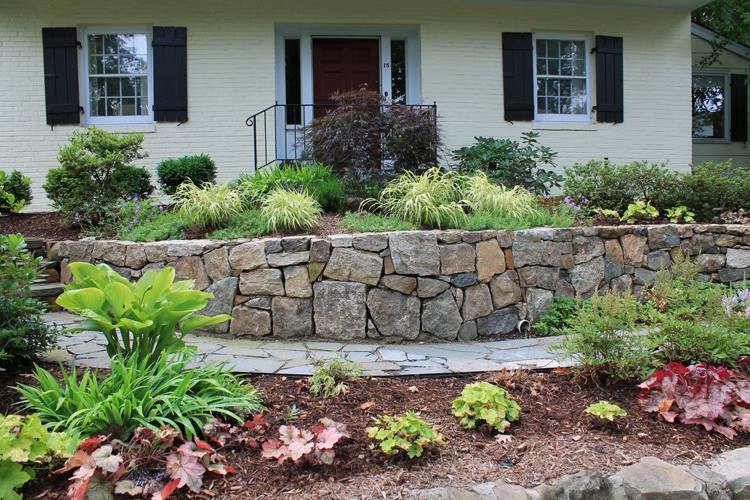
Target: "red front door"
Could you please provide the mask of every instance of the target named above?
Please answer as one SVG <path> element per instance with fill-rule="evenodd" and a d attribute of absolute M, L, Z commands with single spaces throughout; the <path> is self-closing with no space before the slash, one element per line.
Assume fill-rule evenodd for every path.
<path fill-rule="evenodd" d="M 347 39 L 315 38 L 313 42 L 313 91 L 315 104 L 329 104 L 331 95 L 358 89 L 365 85 L 372 91 L 380 91 L 379 52 L 379 39 Z"/>

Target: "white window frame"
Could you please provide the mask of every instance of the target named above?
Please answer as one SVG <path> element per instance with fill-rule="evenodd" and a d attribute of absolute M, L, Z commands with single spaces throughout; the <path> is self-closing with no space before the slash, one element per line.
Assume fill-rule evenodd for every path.
<path fill-rule="evenodd" d="M 694 137 L 691 130 L 691 135 L 693 142 L 700 143 L 731 143 L 731 87 L 730 72 L 719 69 L 712 69 L 710 70 L 703 70 L 693 71 L 691 78 L 691 94 L 692 92 L 693 77 L 721 77 L 724 81 L 724 137 Z M 692 116 L 692 101 L 691 103 L 691 118 Z"/>
<path fill-rule="evenodd" d="M 152 27 L 137 26 L 121 27 L 95 26 L 97 27 L 84 27 L 81 31 L 83 35 L 81 55 L 79 63 L 79 80 L 81 92 L 80 101 L 84 110 L 83 124 L 88 125 L 154 124 L 153 113 L 154 92 L 153 79 L 153 66 Z M 116 35 L 119 34 L 145 34 L 147 42 L 147 83 L 148 93 L 147 108 L 148 114 L 139 116 L 92 116 L 90 106 L 89 63 L 89 56 L 88 39 L 90 35 Z"/>
<path fill-rule="evenodd" d="M 593 119 L 593 95 L 592 72 L 593 68 L 591 51 L 593 42 L 591 35 L 583 34 L 557 33 L 547 32 L 532 33 L 533 56 L 533 86 L 534 120 L 538 122 L 562 122 L 591 123 Z M 539 113 L 538 108 L 537 85 L 537 39 L 545 40 L 549 39 L 554 40 L 561 40 L 582 41 L 585 43 L 586 87 L 588 106 L 588 113 L 579 115 L 543 113 Z"/>

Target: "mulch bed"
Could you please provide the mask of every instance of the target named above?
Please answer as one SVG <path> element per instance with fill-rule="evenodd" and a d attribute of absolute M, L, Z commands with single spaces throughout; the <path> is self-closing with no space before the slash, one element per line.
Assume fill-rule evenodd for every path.
<path fill-rule="evenodd" d="M 294 425 L 307 428 L 314 426 L 321 417 L 328 417 L 347 425 L 352 438 L 337 447 L 335 465 L 309 468 L 263 460 L 258 449 L 243 449 L 223 452 L 240 473 L 224 478 L 207 477 L 204 498 L 374 498 L 397 497 L 411 489 L 450 485 L 466 487 L 479 482 L 501 479 L 526 486 L 533 486 L 560 476 L 588 469 L 611 472 L 644 456 L 656 456 L 674 463 L 689 463 L 703 460 L 714 454 L 750 444 L 750 436 L 745 434 L 732 441 L 694 426 L 672 425 L 640 410 L 635 399 L 638 389 L 633 385 L 622 384 L 609 387 L 575 383 L 566 370 L 558 370 L 551 373 L 510 372 L 476 377 L 373 378 L 352 382 L 348 393 L 332 399 L 313 398 L 308 391 L 306 380 L 274 376 L 258 376 L 249 379 L 260 389 L 269 407 L 268 416 L 272 436 L 293 404 L 301 410 Z M 489 379 L 508 388 L 522 407 L 522 421 L 512 424 L 509 442 L 499 444 L 492 435 L 462 429 L 451 413 L 451 402 L 466 384 L 477 378 Z M 439 426 L 449 443 L 439 451 L 413 461 L 386 458 L 370 450 L 364 430 L 377 415 L 402 413 L 410 409 L 419 412 L 423 418 Z M 619 427 L 601 427 L 582 411 L 587 405 L 603 399 L 618 404 L 630 413 Z M 26 489 L 27 497 L 63 498 L 64 484 L 61 478 L 41 476 Z M 0 378 L 0 393 L 5 411 L 12 410 L 8 402 L 18 397 L 6 387 L 17 382 L 7 377 Z"/>
<path fill-rule="evenodd" d="M 32 213 L 14 214 L 6 216 L 0 216 L 0 234 L 20 233 L 27 238 L 34 238 L 59 241 L 68 240 L 78 240 L 80 237 L 80 229 L 69 225 L 65 223 L 59 213 L 53 212 L 46 212 L 42 213 Z"/>

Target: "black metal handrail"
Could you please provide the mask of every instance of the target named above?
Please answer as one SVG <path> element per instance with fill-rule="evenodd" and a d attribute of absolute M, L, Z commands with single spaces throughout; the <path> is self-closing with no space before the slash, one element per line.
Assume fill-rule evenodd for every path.
<path fill-rule="evenodd" d="M 297 163 L 309 157 L 307 129 L 315 118 L 323 115 L 329 110 L 340 108 L 375 107 L 385 111 L 395 107 L 404 107 L 429 112 L 433 121 L 433 127 L 437 135 L 437 104 L 418 104 L 414 105 L 386 104 L 371 106 L 354 105 L 350 104 L 343 105 L 331 103 L 305 104 L 283 104 L 278 102 L 252 115 L 246 119 L 246 124 L 252 131 L 253 167 L 258 170 L 273 164 Z"/>

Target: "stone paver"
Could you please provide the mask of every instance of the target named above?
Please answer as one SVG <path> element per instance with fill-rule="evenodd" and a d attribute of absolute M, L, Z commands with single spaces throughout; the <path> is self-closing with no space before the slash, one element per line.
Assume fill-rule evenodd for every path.
<path fill-rule="evenodd" d="M 271 374 L 304 376 L 312 374 L 314 361 L 320 359 L 342 358 L 362 364 L 366 376 L 408 376 L 471 373 L 504 369 L 538 369 L 570 366 L 572 362 L 558 359 L 551 349 L 559 340 L 559 336 L 536 339 L 514 339 L 502 341 L 478 342 L 378 344 L 329 342 L 317 340 L 304 341 L 253 340 L 187 335 L 186 344 L 195 346 L 199 355 L 192 364 L 225 362 L 238 373 Z M 74 361 L 79 366 L 106 368 L 109 362 L 105 349 L 106 343 L 102 334 L 88 332 L 65 334 L 59 337 L 57 349 L 49 352 L 46 358 L 55 362 Z M 56 312 L 45 315 L 46 321 L 67 329 L 79 321 L 75 315 Z"/>

